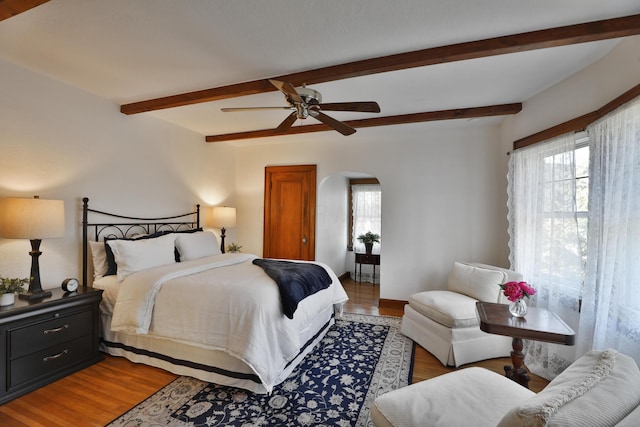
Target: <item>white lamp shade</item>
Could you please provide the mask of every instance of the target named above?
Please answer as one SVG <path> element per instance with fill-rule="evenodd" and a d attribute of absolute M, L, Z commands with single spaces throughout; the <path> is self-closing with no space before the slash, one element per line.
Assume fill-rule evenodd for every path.
<path fill-rule="evenodd" d="M 212 207 L 212 227 L 217 228 L 227 228 L 236 227 L 236 208 L 230 207 Z"/>
<path fill-rule="evenodd" d="M 51 200 L 35 198 L 6 198 L 0 200 L 0 237 L 12 239 L 37 239 L 63 237 L 65 233 L 64 201 L 60 200 Z"/>

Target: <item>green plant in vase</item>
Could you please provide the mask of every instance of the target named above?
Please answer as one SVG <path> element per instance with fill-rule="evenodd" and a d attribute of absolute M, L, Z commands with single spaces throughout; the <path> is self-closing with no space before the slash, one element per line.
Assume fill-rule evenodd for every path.
<path fill-rule="evenodd" d="M 240 253 L 242 248 L 242 246 L 238 245 L 233 242 L 227 246 L 226 252 L 229 253 Z"/>
<path fill-rule="evenodd" d="M 29 283 L 29 278 L 5 278 L 0 276 L 0 306 L 4 306 L 13 304 L 15 299 L 15 293 L 20 294 L 25 292 L 24 285 Z"/>
<path fill-rule="evenodd" d="M 375 243 L 379 243 L 380 241 L 380 235 L 372 232 L 368 230 L 365 234 L 361 234 L 356 238 L 365 245 L 366 252 L 367 254 L 371 254 L 374 242 Z"/>

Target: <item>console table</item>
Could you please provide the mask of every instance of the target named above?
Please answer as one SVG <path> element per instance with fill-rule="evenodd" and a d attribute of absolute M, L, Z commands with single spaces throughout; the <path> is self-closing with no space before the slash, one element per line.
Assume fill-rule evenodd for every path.
<path fill-rule="evenodd" d="M 362 274 L 361 272 L 362 268 L 362 264 L 373 265 L 373 280 L 375 285 L 375 277 L 376 265 L 380 265 L 380 254 L 355 253 L 355 261 L 354 268 L 357 273 L 357 266 L 359 263 L 359 283 L 361 283 Z"/>
<path fill-rule="evenodd" d="M 511 316 L 507 304 L 502 304 L 482 302 L 476 302 L 476 308 L 481 330 L 488 333 L 509 336 L 513 337 L 511 357 L 513 366 L 504 366 L 506 376 L 527 388 L 530 378 L 524 366 L 523 339 L 528 339 L 566 345 L 575 345 L 575 332 L 553 312 L 543 308 L 529 307 L 527 315 L 521 318 Z"/>

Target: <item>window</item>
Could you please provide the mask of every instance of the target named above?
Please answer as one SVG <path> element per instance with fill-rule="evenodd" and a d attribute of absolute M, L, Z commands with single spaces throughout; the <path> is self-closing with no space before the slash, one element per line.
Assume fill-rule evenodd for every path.
<path fill-rule="evenodd" d="M 637 284 L 640 273 L 640 223 L 639 219 L 640 205 L 640 116 L 640 97 L 587 126 L 588 144 L 569 133 L 514 152 L 510 155 L 508 179 L 510 255 L 511 267 L 524 275 L 525 279 L 536 287 L 537 293 L 532 299 L 535 306 L 547 308 L 556 313 L 580 335 L 575 350 L 568 346 L 555 346 L 536 341 L 526 342 L 527 367 L 532 372 L 551 380 L 580 355 L 591 349 L 611 347 L 631 356 L 640 364 L 640 294 Z"/>
<path fill-rule="evenodd" d="M 381 234 L 381 192 L 379 181 L 374 178 L 369 179 L 351 179 L 349 189 L 349 234 L 348 239 L 349 245 L 348 249 L 360 252 L 364 252 L 364 245 L 357 240 L 357 236 L 370 231 L 377 234 Z M 379 252 L 379 244 L 375 244 L 374 249 L 375 254 Z"/>
<path fill-rule="evenodd" d="M 587 207 L 586 199 L 588 188 L 588 147 L 577 144 L 574 134 L 567 134 L 552 140 L 510 153 L 508 178 L 510 254 L 511 267 L 523 274 L 524 278 L 536 288 L 536 293 L 530 300 L 534 306 L 546 308 L 557 314 L 576 331 L 579 321 L 579 305 L 584 289 L 585 278 Z M 553 378 L 575 360 L 575 349 L 569 346 L 549 346 L 543 342 L 529 341 L 526 345 L 527 366 L 530 371 L 548 379 Z"/>
<path fill-rule="evenodd" d="M 544 157 L 544 199 L 543 206 L 544 218 L 542 225 L 544 239 L 541 240 L 543 247 L 543 265 L 549 267 L 545 273 L 552 277 L 561 286 L 582 289 L 586 266 L 587 246 L 588 202 L 589 180 L 589 150 L 588 141 L 581 141 L 574 150 L 557 153 Z M 568 283 L 566 277 L 580 278 L 580 283 Z M 574 262 L 566 263 L 567 259 L 572 256 L 578 258 Z M 575 270 L 568 274 L 562 268 L 569 268 Z M 564 252 L 562 257 L 557 258 L 558 252 Z M 562 260 L 562 266 L 558 265 L 558 260 Z"/>

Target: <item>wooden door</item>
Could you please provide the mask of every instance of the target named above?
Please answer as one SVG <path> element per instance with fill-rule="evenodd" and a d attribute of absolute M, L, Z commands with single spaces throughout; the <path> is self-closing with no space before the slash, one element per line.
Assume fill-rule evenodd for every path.
<path fill-rule="evenodd" d="M 269 258 L 308 260 L 315 260 L 315 223 L 316 201 L 316 165 L 301 165 L 299 166 L 273 166 L 265 168 L 265 192 L 263 256 Z"/>

